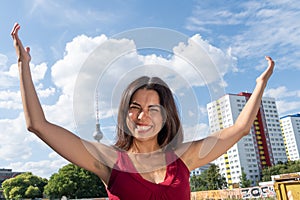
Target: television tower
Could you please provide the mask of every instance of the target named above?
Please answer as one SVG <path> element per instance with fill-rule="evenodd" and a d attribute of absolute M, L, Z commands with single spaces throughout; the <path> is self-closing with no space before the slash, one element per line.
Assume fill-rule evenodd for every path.
<path fill-rule="evenodd" d="M 99 117 L 98 101 L 98 90 L 96 93 L 96 129 L 94 133 L 93 132 L 93 137 L 97 142 L 101 142 L 99 141 L 103 138 L 103 134 L 100 128 Z"/>

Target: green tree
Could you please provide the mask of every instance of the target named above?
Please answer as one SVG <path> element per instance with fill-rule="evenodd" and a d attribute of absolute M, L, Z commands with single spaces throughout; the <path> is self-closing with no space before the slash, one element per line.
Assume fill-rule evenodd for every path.
<path fill-rule="evenodd" d="M 192 176 L 190 180 L 190 186 L 192 191 L 196 191 L 215 190 L 221 189 L 227 187 L 227 183 L 225 177 L 222 176 L 219 171 L 219 167 L 217 165 L 213 164 L 208 168 L 208 169 L 204 171 L 198 176 Z"/>
<path fill-rule="evenodd" d="M 203 174 L 201 175 L 197 175 L 199 176 L 193 175 L 190 179 L 190 184 L 191 190 L 192 192 L 197 191 L 203 191 L 207 189 Z"/>
<path fill-rule="evenodd" d="M 246 188 L 251 186 L 251 180 L 247 179 L 247 176 L 245 172 L 244 173 L 244 168 L 242 168 L 242 174 L 240 178 L 241 182 L 240 183 L 240 187 L 242 188 Z"/>
<path fill-rule="evenodd" d="M 208 190 L 216 190 L 221 189 L 227 187 L 227 183 L 225 177 L 223 177 L 220 173 L 219 167 L 217 165 L 213 164 L 206 170 L 206 176 L 207 186 Z"/>
<path fill-rule="evenodd" d="M 271 176 L 276 175 L 290 173 L 299 172 L 300 170 L 300 160 L 296 160 L 298 161 L 289 161 L 285 163 L 281 162 L 278 162 L 278 164 L 273 166 L 264 168 L 262 171 L 262 181 L 269 181 L 271 180 Z"/>
<path fill-rule="evenodd" d="M 26 172 L 28 173 L 23 173 L 13 178 L 8 179 L 6 180 L 2 183 L 3 193 L 6 199 L 14 199 L 29 198 L 33 199 L 34 198 L 42 198 L 43 196 L 44 186 L 47 184 L 48 180 L 34 175 L 30 172 Z"/>
<path fill-rule="evenodd" d="M 103 197 L 107 196 L 105 187 L 101 180 L 94 174 L 88 171 L 73 164 L 69 164 L 59 169 L 58 173 L 53 174 L 50 178 L 47 185 L 45 187 L 45 193 L 50 199 L 56 198 L 60 198 L 63 196 L 70 198 L 86 198 L 99 197 Z"/>

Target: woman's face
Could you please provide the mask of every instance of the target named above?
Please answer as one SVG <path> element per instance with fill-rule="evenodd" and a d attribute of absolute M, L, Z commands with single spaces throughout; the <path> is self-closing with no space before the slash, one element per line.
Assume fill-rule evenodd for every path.
<path fill-rule="evenodd" d="M 127 121 L 127 125 L 131 133 L 135 139 L 139 140 L 143 140 L 143 141 L 155 138 L 156 139 L 159 132 L 163 126 L 164 121 L 163 116 L 163 109 L 160 103 L 159 95 L 155 90 L 139 89 L 134 94 L 130 103 L 128 113 Z"/>

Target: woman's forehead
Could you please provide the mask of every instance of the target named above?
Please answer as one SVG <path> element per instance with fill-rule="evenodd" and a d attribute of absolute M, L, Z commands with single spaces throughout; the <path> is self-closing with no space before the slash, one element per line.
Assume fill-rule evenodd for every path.
<path fill-rule="evenodd" d="M 160 99 L 158 94 L 155 90 L 151 89 L 138 89 L 133 95 L 131 99 L 131 103 L 134 102 L 141 105 L 144 104 L 160 104 Z"/>

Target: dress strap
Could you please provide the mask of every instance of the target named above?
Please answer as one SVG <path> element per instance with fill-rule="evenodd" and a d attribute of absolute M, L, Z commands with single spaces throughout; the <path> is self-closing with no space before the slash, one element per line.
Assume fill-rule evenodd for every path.
<path fill-rule="evenodd" d="M 137 173 L 137 171 L 134 166 L 126 151 L 118 151 L 118 156 L 117 165 L 118 169 L 125 172 L 136 173 Z"/>

